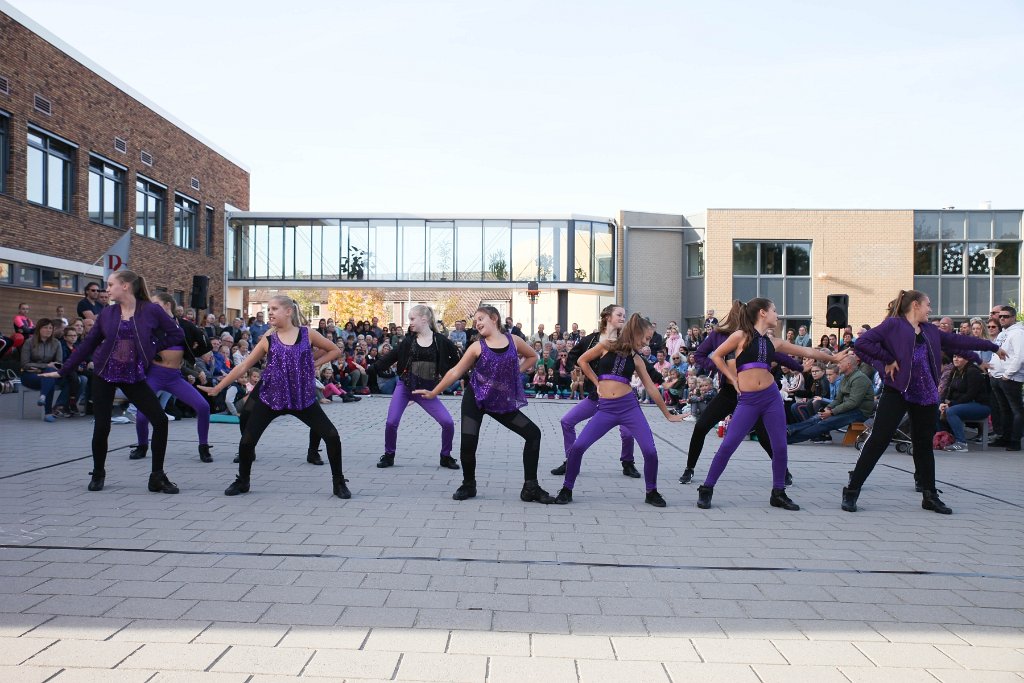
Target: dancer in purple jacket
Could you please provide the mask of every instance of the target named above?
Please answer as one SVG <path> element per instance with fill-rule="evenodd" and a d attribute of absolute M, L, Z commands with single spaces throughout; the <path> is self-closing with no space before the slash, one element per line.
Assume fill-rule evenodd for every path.
<path fill-rule="evenodd" d="M 909 414 L 910 418 L 916 478 L 922 490 L 922 508 L 942 514 L 951 514 L 952 510 L 939 499 L 935 486 L 935 466 L 933 440 L 938 420 L 939 386 L 942 352 L 993 351 L 1005 359 L 1006 353 L 990 341 L 973 336 L 946 333 L 927 321 L 931 310 L 929 296 L 917 290 L 902 290 L 889 306 L 889 315 L 883 322 L 860 335 L 856 343 L 857 355 L 869 361 L 883 376 L 884 387 L 877 408 L 871 434 L 863 447 L 847 487 L 843 489 L 841 509 L 855 513 L 861 487 L 888 446 L 905 415 Z"/>
<path fill-rule="evenodd" d="M 153 448 L 152 469 L 148 485 L 149 491 L 176 494 L 180 490 L 168 478 L 163 469 L 168 433 L 168 420 L 155 393 L 146 382 L 146 375 L 156 352 L 155 339 L 158 331 L 168 345 L 183 345 L 185 335 L 175 322 L 159 305 L 152 303 L 143 277 L 131 271 L 122 270 L 109 275 L 106 288 L 114 305 L 103 308 L 91 332 L 64 363 L 60 372 L 46 373 L 41 377 L 55 377 L 68 374 L 91 354 L 94 366 L 93 401 L 95 421 L 92 443 L 93 469 L 88 491 L 101 491 L 105 486 L 105 469 L 113 399 L 118 388 L 153 425 Z"/>

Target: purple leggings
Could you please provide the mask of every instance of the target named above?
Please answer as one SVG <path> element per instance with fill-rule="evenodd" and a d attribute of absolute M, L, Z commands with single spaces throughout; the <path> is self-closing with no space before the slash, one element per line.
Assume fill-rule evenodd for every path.
<path fill-rule="evenodd" d="M 710 466 L 704 485 L 713 487 L 727 466 L 729 459 L 754 426 L 758 419 L 762 419 L 770 441 L 770 451 L 773 455 L 772 464 L 773 488 L 784 488 L 788 456 L 787 451 L 785 407 L 779 389 L 774 384 L 759 391 L 741 393 L 726 434 Z"/>
<path fill-rule="evenodd" d="M 442 436 L 441 455 L 450 457 L 454 433 L 454 420 L 439 398 L 427 399 L 422 396 L 413 394 L 402 381 L 398 379 L 390 404 L 386 420 L 385 437 L 385 453 L 394 454 L 396 449 L 398 430 L 402 416 L 410 401 L 414 402 L 423 408 L 442 427 Z"/>
<path fill-rule="evenodd" d="M 598 401 L 585 398 L 564 415 L 560 420 L 563 436 L 564 448 L 567 458 L 569 450 L 577 438 L 575 426 L 581 422 L 594 416 L 598 409 Z M 620 423 L 619 428 L 622 443 L 620 459 L 623 462 L 634 462 L 634 441 L 632 435 L 627 427 Z"/>
<path fill-rule="evenodd" d="M 153 364 L 148 368 L 146 383 L 155 392 L 166 391 L 190 407 L 196 412 L 198 419 L 197 429 L 200 445 L 208 445 L 208 436 L 210 420 L 210 407 L 205 397 L 193 386 L 186 381 L 179 370 Z M 149 422 L 140 409 L 136 417 L 137 441 L 138 445 L 147 445 L 149 441 Z"/>
<path fill-rule="evenodd" d="M 579 473 L 584 452 L 615 426 L 619 426 L 630 433 L 639 446 L 644 459 L 644 475 L 647 492 L 656 489 L 658 465 L 657 453 L 651 430 L 642 412 L 636 395 L 631 392 L 621 397 L 613 399 L 598 398 L 596 411 L 579 436 L 566 452 L 567 463 L 564 487 L 571 490 Z"/>

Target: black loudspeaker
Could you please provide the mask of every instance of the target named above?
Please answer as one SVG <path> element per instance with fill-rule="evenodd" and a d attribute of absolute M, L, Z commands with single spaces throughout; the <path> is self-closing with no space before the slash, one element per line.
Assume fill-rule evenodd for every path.
<path fill-rule="evenodd" d="M 202 275 L 195 275 L 193 278 L 189 306 L 197 311 L 202 310 L 206 310 L 208 302 L 209 277 Z"/>
<path fill-rule="evenodd" d="M 845 328 L 848 324 L 848 316 L 849 296 L 845 294 L 831 294 L 827 296 L 826 315 L 826 327 L 831 328 Z"/>

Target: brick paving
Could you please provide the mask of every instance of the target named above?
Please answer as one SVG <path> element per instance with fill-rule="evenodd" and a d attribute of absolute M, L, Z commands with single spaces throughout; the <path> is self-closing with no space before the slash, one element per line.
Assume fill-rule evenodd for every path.
<path fill-rule="evenodd" d="M 306 429 L 289 417 L 273 424 L 260 445 L 250 494 L 229 499 L 221 493 L 233 477 L 237 426 L 214 424 L 211 431 L 215 462 L 205 466 L 196 457 L 194 420 L 172 423 L 167 470 L 183 491 L 176 497 L 146 491 L 149 462 L 126 459 L 135 427 L 113 426 L 105 491 L 88 493 L 90 418 L 54 423 L 17 419 L 17 397 L 0 396 L 0 681 L 268 681 L 294 680 L 371 681 L 680 681 L 1024 682 L 1024 470 L 1020 456 L 1000 450 L 938 455 L 939 485 L 956 514 L 948 517 L 921 510 L 909 457 L 888 452 L 864 489 L 856 515 L 839 510 L 839 491 L 857 455 L 852 447 L 801 445 L 791 447 L 792 496 L 804 509 L 790 513 L 767 506 L 771 471 L 758 445 L 745 442 L 718 484 L 711 510 L 696 509 L 696 487 L 677 484 L 692 425 L 668 423 L 650 411 L 661 459 L 660 489 L 669 504 L 664 510 L 643 504 L 643 482 L 621 476 L 617 463 L 618 437 L 606 437 L 587 455 L 571 506 L 560 507 L 521 503 L 521 441 L 489 421 L 481 434 L 478 498 L 460 503 L 450 500 L 462 474 L 437 468 L 439 428 L 418 408 L 405 413 L 395 468 L 378 471 L 386 398 L 326 407 L 342 434 L 351 501 L 331 497 L 329 469 L 305 464 Z M 537 401 L 526 410 L 543 430 L 541 483 L 554 494 L 561 482 L 546 472 L 562 461 L 559 417 L 570 407 L 564 401 Z M 700 481 L 719 440 L 712 434 L 696 474 Z"/>

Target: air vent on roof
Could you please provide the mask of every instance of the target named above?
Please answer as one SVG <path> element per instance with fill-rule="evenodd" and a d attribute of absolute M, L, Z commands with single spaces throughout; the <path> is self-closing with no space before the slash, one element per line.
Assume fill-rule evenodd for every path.
<path fill-rule="evenodd" d="M 9 88 L 9 82 L 7 78 L 0 76 L 0 94 L 10 95 Z"/>
<path fill-rule="evenodd" d="M 127 142 L 123 139 L 115 136 L 114 141 L 114 149 L 118 152 L 123 154 L 127 154 Z"/>
<path fill-rule="evenodd" d="M 153 158 L 151 154 L 145 151 L 141 151 L 141 162 L 149 166 L 153 166 Z"/>
<path fill-rule="evenodd" d="M 34 97 L 34 106 L 36 110 L 47 115 L 51 115 L 52 111 L 51 106 L 51 102 L 47 99 L 37 94 Z"/>
<path fill-rule="evenodd" d="M 193 190 L 198 191 L 200 190 L 200 182 L 198 178 L 192 177 L 190 181 L 190 186 Z"/>

